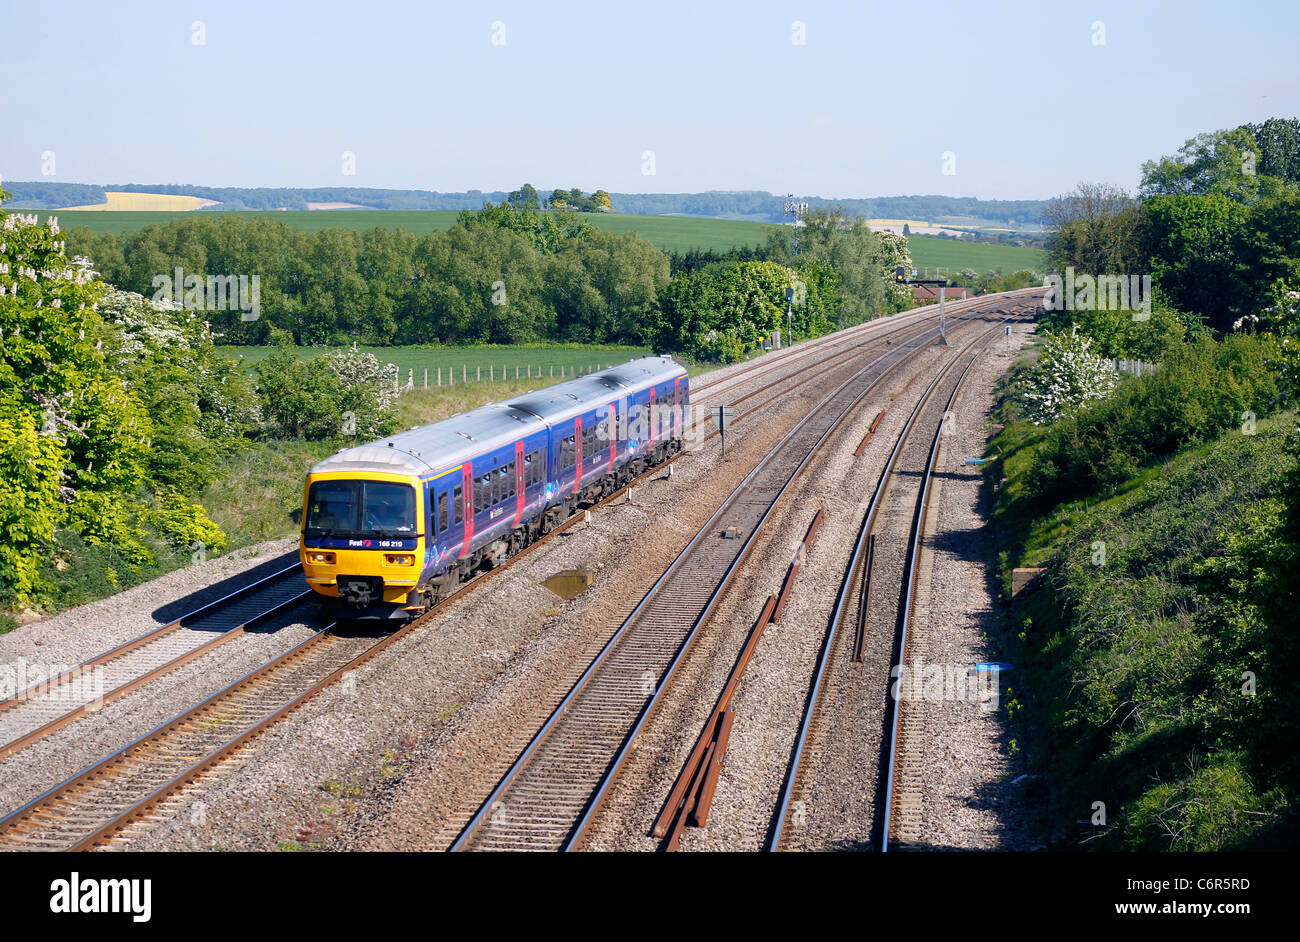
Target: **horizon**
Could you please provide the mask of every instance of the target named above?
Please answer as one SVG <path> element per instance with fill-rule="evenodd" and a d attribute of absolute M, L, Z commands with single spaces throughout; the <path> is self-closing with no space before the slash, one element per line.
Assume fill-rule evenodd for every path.
<path fill-rule="evenodd" d="M 742 9 L 667 3 L 650 10 L 611 10 L 586 2 L 560 12 L 509 2 L 486 12 L 394 2 L 368 6 L 369 19 L 341 2 L 264 8 L 242 1 L 215 10 L 197 1 L 160 11 L 141 1 L 105 8 L 73 0 L 0 13 L 10 46 L 0 68 L 8 132 L 0 143 L 0 179 L 76 183 L 125 179 L 255 189 L 347 188 L 506 193 L 528 180 L 549 179 L 626 194 L 757 192 L 868 200 L 883 194 L 1010 200 L 1048 200 L 1087 179 L 1135 189 L 1142 161 L 1172 153 L 1196 134 L 1300 113 L 1300 86 L 1289 66 L 1300 9 L 1280 2 L 1258 4 L 1249 16 L 1197 2 L 1168 15 L 1158 4 L 1068 3 L 1046 9 L 1024 0 L 996 13 L 950 0 L 893 11 L 765 2 Z M 108 76 L 112 95 L 102 107 L 76 107 Z M 1216 62 L 1215 81 L 1206 82 L 1205 60 Z"/>

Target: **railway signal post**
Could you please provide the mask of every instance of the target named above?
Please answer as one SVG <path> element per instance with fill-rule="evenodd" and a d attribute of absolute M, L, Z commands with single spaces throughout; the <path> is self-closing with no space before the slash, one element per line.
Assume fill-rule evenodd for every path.
<path fill-rule="evenodd" d="M 900 266 L 895 269 L 895 275 L 898 282 L 910 285 L 931 285 L 938 286 L 939 306 L 939 336 L 937 341 L 938 345 L 947 345 L 946 334 L 946 325 L 945 304 L 946 286 L 948 282 L 946 278 L 924 279 L 916 278 L 917 271 L 914 267 L 909 273 L 904 267 Z"/>

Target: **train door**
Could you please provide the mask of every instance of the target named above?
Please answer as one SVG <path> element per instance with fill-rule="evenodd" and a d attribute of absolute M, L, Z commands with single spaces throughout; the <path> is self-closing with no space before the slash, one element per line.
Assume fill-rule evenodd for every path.
<path fill-rule="evenodd" d="M 647 411 L 647 429 L 648 445 L 652 447 L 657 439 L 657 419 L 655 407 L 655 390 L 653 386 L 649 389 L 649 397 Z"/>
<path fill-rule="evenodd" d="M 461 500 L 460 505 L 464 522 L 464 533 L 459 555 L 462 559 L 469 553 L 474 531 L 474 517 L 472 504 L 474 497 L 474 486 L 472 462 L 467 462 L 462 466 L 461 486 Z"/>
<path fill-rule="evenodd" d="M 525 463 L 525 443 L 522 439 L 515 443 L 515 481 L 516 505 L 513 526 L 518 526 L 523 514 L 526 502 Z"/>
<path fill-rule="evenodd" d="M 615 403 L 610 403 L 608 407 L 607 426 L 609 440 L 608 461 L 611 470 L 617 462 L 617 452 L 619 435 L 617 429 L 617 408 Z"/>
<path fill-rule="evenodd" d="M 583 429 L 582 416 L 577 416 L 574 421 L 574 433 L 573 456 L 575 477 L 573 490 L 576 494 L 581 489 L 585 458 L 585 451 L 583 447 Z"/>
<path fill-rule="evenodd" d="M 681 377 L 677 377 L 674 382 L 673 397 L 674 404 L 672 424 L 672 438 L 676 439 L 679 435 L 678 431 L 681 420 L 683 398 L 680 385 L 681 381 Z"/>

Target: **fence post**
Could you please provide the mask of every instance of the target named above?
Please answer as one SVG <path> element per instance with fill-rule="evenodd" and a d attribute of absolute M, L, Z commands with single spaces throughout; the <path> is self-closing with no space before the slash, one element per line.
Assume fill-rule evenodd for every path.
<path fill-rule="evenodd" d="M 427 365 L 424 369 L 424 388 L 428 390 L 428 372 Z"/>
<path fill-rule="evenodd" d="M 476 381 L 481 381 L 481 365 L 476 366 Z"/>

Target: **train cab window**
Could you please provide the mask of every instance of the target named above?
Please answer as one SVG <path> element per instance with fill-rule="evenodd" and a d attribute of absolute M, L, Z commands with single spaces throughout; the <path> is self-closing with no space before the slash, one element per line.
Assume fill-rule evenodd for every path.
<path fill-rule="evenodd" d="M 452 494 L 453 514 L 453 521 L 455 525 L 461 525 L 463 522 L 463 490 L 461 485 L 457 485 L 453 490 Z"/>
<path fill-rule="evenodd" d="M 441 533 L 446 531 L 449 527 L 449 493 L 445 490 L 439 494 L 438 501 L 438 532 Z"/>

